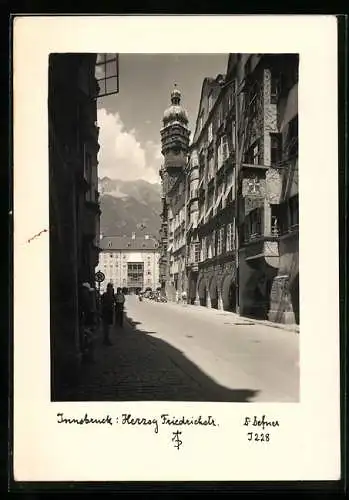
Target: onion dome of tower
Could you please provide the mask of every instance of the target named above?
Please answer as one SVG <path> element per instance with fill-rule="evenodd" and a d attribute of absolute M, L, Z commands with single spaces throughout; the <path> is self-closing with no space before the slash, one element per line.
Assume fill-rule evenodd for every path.
<path fill-rule="evenodd" d="M 188 123 L 188 116 L 186 110 L 182 107 L 180 103 L 181 97 L 181 93 L 175 84 L 173 91 L 171 93 L 171 106 L 164 112 L 163 121 L 164 126 L 166 126 L 172 122 L 179 122 L 186 127 Z"/>

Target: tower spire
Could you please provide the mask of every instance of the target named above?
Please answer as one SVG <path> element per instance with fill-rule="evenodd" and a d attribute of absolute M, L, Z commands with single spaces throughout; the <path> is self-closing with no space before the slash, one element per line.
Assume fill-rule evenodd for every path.
<path fill-rule="evenodd" d="M 177 85 L 176 81 L 174 84 L 174 88 L 172 92 L 171 93 L 171 101 L 173 105 L 180 105 L 181 93 L 177 86 Z"/>

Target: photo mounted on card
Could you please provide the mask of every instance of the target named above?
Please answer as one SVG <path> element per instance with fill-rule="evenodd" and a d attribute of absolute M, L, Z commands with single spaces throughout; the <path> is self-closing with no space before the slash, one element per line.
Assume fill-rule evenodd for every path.
<path fill-rule="evenodd" d="M 14 465 L 14 481 L 194 481 L 319 480 L 340 479 L 340 466 L 337 187 L 337 85 L 336 18 L 329 16 L 190 16 L 22 17 L 14 22 Z M 221 35 L 204 44 L 206 28 Z"/>

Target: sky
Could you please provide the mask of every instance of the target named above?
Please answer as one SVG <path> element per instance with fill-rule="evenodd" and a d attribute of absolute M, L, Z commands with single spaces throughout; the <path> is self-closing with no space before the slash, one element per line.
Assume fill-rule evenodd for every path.
<path fill-rule="evenodd" d="M 142 179 L 152 183 L 159 182 L 159 170 L 163 158 L 160 151 L 160 132 L 164 110 L 170 106 L 170 95 L 175 83 L 182 93 L 181 103 L 188 113 L 190 130 L 194 132 L 203 81 L 205 77 L 215 77 L 220 73 L 225 73 L 229 54 L 119 54 L 119 93 L 98 99 L 98 125 L 100 129 L 99 137 L 100 149 L 98 158 L 99 162 L 99 178 L 106 177 L 128 181 Z"/>

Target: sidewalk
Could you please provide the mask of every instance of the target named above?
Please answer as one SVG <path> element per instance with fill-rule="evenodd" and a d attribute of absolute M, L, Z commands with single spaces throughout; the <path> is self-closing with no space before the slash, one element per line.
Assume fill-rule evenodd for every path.
<path fill-rule="evenodd" d="M 216 313 L 218 315 L 223 316 L 231 316 L 233 322 L 238 325 L 241 324 L 260 324 L 271 327 L 299 333 L 300 329 L 299 325 L 295 324 L 288 324 L 272 322 L 267 320 L 260 320 L 241 316 L 236 313 L 230 311 L 226 311 L 222 309 L 217 309 L 205 307 L 206 306 L 188 304 L 180 302 L 172 302 L 170 301 L 166 304 L 188 308 L 194 308 L 206 312 Z"/>
<path fill-rule="evenodd" d="M 88 362 L 82 366 L 79 386 L 70 389 L 65 400 L 70 401 L 151 401 L 183 400 L 190 401 L 200 400 L 204 401 L 207 396 L 207 390 L 178 366 L 174 360 L 181 354 L 173 347 L 161 345 L 165 343 L 148 334 L 152 334 L 156 332 L 145 332 L 130 324 L 126 318 L 123 328 L 113 327 L 110 335 L 112 346 L 105 346 L 102 341 L 102 333 L 98 332 L 95 339 L 94 362 Z"/>

